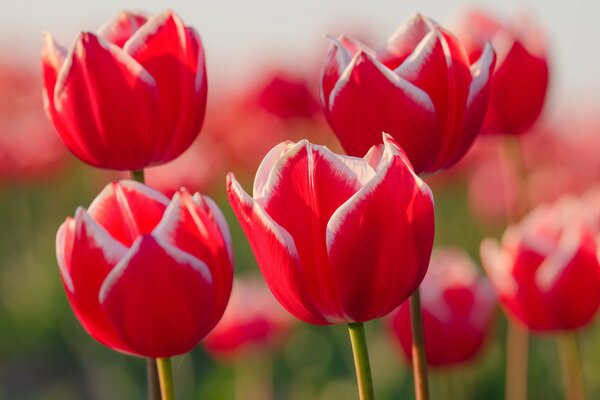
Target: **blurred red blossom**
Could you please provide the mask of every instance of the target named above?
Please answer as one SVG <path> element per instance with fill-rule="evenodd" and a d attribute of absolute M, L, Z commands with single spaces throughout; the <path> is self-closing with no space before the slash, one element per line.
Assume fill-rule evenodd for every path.
<path fill-rule="evenodd" d="M 501 243 L 489 238 L 484 240 L 481 245 L 481 259 L 491 280 L 499 294 L 501 302 L 508 315 L 519 321 L 533 331 L 550 332 L 580 328 L 590 322 L 595 315 L 600 304 L 600 268 L 597 252 L 596 234 L 586 221 L 585 210 L 580 200 L 574 197 L 564 197 L 552 204 L 538 206 L 519 223 L 511 226 L 504 233 Z"/>
<path fill-rule="evenodd" d="M 14 181 L 43 178 L 58 172 L 65 163 L 67 154 L 44 114 L 40 94 L 42 83 L 38 76 L 32 68 L 24 62 L 15 61 L 10 63 L 3 61 L 0 65 L 0 179 Z"/>
<path fill-rule="evenodd" d="M 292 326 L 293 320 L 275 299 L 263 282 L 251 279 L 236 279 L 234 283 L 230 300 L 223 316 L 217 325 L 203 341 L 203 345 L 210 353 L 219 358 L 235 358 L 252 349 L 263 349 L 277 345 L 286 334 Z"/>
<path fill-rule="evenodd" d="M 434 367 L 451 366 L 467 362 L 478 354 L 485 340 L 489 336 L 497 305 L 497 299 L 489 281 L 481 275 L 471 259 L 463 250 L 452 248 L 443 248 L 434 250 L 427 274 L 420 287 L 424 337 L 428 364 Z M 391 316 L 390 326 L 394 337 L 399 343 L 405 357 L 411 359 L 412 340 L 409 303 L 405 301 Z"/>
<path fill-rule="evenodd" d="M 463 15 L 456 33 L 464 45 L 472 63 L 479 58 L 487 43 L 491 43 L 497 55 L 496 67 L 491 78 L 489 103 L 481 132 L 508 134 L 520 134 L 526 132 L 538 118 L 545 102 L 549 77 L 549 69 L 545 35 L 532 18 L 525 15 L 520 15 L 512 19 L 510 24 L 496 19 L 493 15 L 471 10 Z"/>

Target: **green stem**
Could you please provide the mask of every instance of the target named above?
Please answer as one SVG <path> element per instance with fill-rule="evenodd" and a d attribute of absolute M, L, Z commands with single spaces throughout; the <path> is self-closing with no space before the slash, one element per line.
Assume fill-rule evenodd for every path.
<path fill-rule="evenodd" d="M 175 400 L 175 396 L 173 378 L 171 359 L 167 357 L 168 358 L 157 358 L 156 363 L 158 368 L 158 372 L 159 378 L 162 397 L 162 400 Z"/>
<path fill-rule="evenodd" d="M 132 173 L 132 179 L 136 181 L 141 183 L 145 183 L 145 177 L 144 170 L 142 169 L 140 170 L 134 170 L 130 173 Z"/>
<path fill-rule="evenodd" d="M 364 328 L 364 324 L 361 322 L 359 323 L 349 323 L 348 326 L 352 347 L 357 378 L 359 395 L 360 400 L 374 400 L 374 392 L 367 345 Z"/>
<path fill-rule="evenodd" d="M 428 372 L 424 341 L 422 315 L 419 289 L 417 289 L 410 298 L 410 304 L 411 326 L 413 343 L 412 348 L 412 359 L 414 380 L 415 392 L 415 396 L 416 400 L 429 400 L 429 395 Z"/>
<path fill-rule="evenodd" d="M 565 389 L 565 398 L 568 400 L 581 400 L 585 399 L 584 377 L 581 362 L 577 338 L 575 332 L 567 332 L 557 337 L 558 347 L 562 370 Z"/>
<path fill-rule="evenodd" d="M 528 346 L 528 332 L 522 327 L 509 319 L 507 323 L 506 358 L 506 367 L 505 400 L 527 400 Z"/>
<path fill-rule="evenodd" d="M 160 390 L 160 386 L 158 378 L 158 372 L 157 368 L 156 363 L 154 359 L 148 358 L 146 360 L 147 377 L 147 381 L 148 399 L 151 400 L 161 400 Z"/>

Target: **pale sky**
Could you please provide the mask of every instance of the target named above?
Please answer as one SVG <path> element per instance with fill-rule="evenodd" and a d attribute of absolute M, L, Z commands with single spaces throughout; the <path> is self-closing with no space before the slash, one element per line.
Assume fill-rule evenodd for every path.
<path fill-rule="evenodd" d="M 186 1 L 132 0 L 127 2 L 115 0 L 90 1 L 60 0 L 0 0 L 0 57 L 12 57 L 14 47 L 21 49 L 26 58 L 37 63 L 41 44 L 41 32 L 48 31 L 54 34 L 60 43 L 69 46 L 78 31 L 95 29 L 121 9 L 132 9 L 156 13 L 170 7 L 181 16 L 186 24 L 194 26 L 202 35 L 207 55 L 209 77 L 227 76 L 232 82 L 243 82 L 250 72 L 262 67 L 268 60 L 280 60 L 291 66 L 312 61 L 317 64 L 327 40 L 321 36 L 326 33 L 337 35 L 349 27 L 357 25 L 371 31 L 378 42 L 385 39 L 403 21 L 417 11 L 450 28 L 462 9 L 470 5 L 497 12 L 505 17 L 516 11 L 527 10 L 532 12 L 549 33 L 552 58 L 552 85 L 553 103 L 570 103 L 580 98 L 589 104 L 600 103 L 600 22 L 600 1 L 592 0 L 490 0 L 486 1 L 418 0 L 310 0 L 294 1 L 272 0 L 232 1 Z"/>

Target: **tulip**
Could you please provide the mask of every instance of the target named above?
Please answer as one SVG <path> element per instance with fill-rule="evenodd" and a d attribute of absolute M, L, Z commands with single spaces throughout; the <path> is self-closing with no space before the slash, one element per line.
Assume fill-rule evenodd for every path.
<path fill-rule="evenodd" d="M 486 338 L 490 332 L 496 308 L 496 298 L 490 283 L 486 278 L 481 277 L 472 261 L 464 251 L 449 248 L 434 251 L 427 274 L 420 287 L 423 313 L 424 335 L 427 352 L 426 355 L 428 364 L 435 367 L 458 365 L 469 361 L 478 354 Z M 407 359 L 411 359 L 412 340 L 409 303 L 405 302 L 393 313 L 390 326 L 395 339 L 399 342 L 401 348 Z"/>
<path fill-rule="evenodd" d="M 149 18 L 136 14 L 123 12 L 96 33 L 86 32 L 81 33 L 68 53 L 47 34 L 42 56 L 43 66 L 45 109 L 66 146 L 83 161 L 96 167 L 120 170 L 138 170 L 173 160 L 187 149 L 198 135 L 204 118 L 207 90 L 204 54 L 200 38 L 193 28 L 185 26 L 179 17 L 170 11 Z"/>
<path fill-rule="evenodd" d="M 223 316 L 219 323 L 203 341 L 203 346 L 216 357 L 233 359 L 252 348 L 265 348 L 278 342 L 285 334 L 290 326 L 289 316 L 268 291 L 264 284 L 258 281 L 248 279 L 244 280 L 235 280 L 231 298 Z"/>
<path fill-rule="evenodd" d="M 385 316 L 415 291 L 425 275 L 432 247 L 434 231 L 433 199 L 429 187 L 415 175 L 404 153 L 389 135 L 383 134 L 383 145 L 373 146 L 363 158 L 336 155 L 323 146 L 313 145 L 304 140 L 297 143 L 285 142 L 276 146 L 265 156 L 256 174 L 252 197 L 245 192 L 231 173 L 227 180 L 229 201 L 249 241 L 266 282 L 276 298 L 292 315 L 306 322 L 319 325 L 348 323 L 355 361 L 360 399 L 373 399 L 373 390 L 363 322 Z"/>
<path fill-rule="evenodd" d="M 335 154 L 324 147 L 301 141 L 297 143 L 285 142 L 274 147 L 263 160 L 256 175 L 252 197 L 243 190 L 232 174 L 228 175 L 228 194 L 231 205 L 246 234 L 267 284 L 280 303 L 294 316 L 306 322 L 321 325 L 367 321 L 386 315 L 406 299 L 418 287 L 426 272 L 433 240 L 433 202 L 429 187 L 414 174 L 401 150 L 389 135 L 384 135 L 384 145 L 374 146 L 363 159 Z"/>
<path fill-rule="evenodd" d="M 164 358 L 188 352 L 215 326 L 224 312 L 231 290 L 233 270 L 232 252 L 229 231 L 220 210 L 210 198 L 198 194 L 192 195 L 182 188 L 171 201 L 161 193 L 137 182 L 122 181 L 107 185 L 87 210 L 79 207 L 74 218 L 68 218 L 58 231 L 56 245 L 59 268 L 68 299 L 75 314 L 85 329 L 94 339 L 116 351 L 152 358 Z"/>
<path fill-rule="evenodd" d="M 483 264 L 499 294 L 500 301 L 507 314 L 533 331 L 542 332 L 553 332 L 578 329 L 591 321 L 600 305 L 600 267 L 596 252 L 597 246 L 593 231 L 586 223 L 580 212 L 581 207 L 579 203 L 564 198 L 554 204 L 538 206 L 521 222 L 508 228 L 502 238 L 501 245 L 494 239 L 488 238 L 481 243 L 481 256 Z"/>
<path fill-rule="evenodd" d="M 495 55 L 491 46 L 486 46 L 478 61 L 471 64 L 463 47 L 453 35 L 430 19 L 417 14 L 405 23 L 378 49 L 372 50 L 363 44 L 343 36 L 333 40 L 321 75 L 321 102 L 327 118 L 346 152 L 351 155 L 360 156 L 379 140 L 382 131 L 389 133 L 405 151 L 416 173 L 432 172 L 449 167 L 458 161 L 467 151 L 477 136 L 487 106 L 489 79 L 495 65 Z"/>
<path fill-rule="evenodd" d="M 470 11 L 465 15 L 457 32 L 464 44 L 471 62 L 479 57 L 487 42 L 491 42 L 498 56 L 497 65 L 490 82 L 490 100 L 481 132 L 495 133 L 518 134 L 526 132 L 538 118 L 541 112 L 546 98 L 549 76 L 549 70 L 545 36 L 539 27 L 529 18 L 516 19 L 514 24 L 505 24 L 497 20 L 493 16 L 477 11 Z"/>

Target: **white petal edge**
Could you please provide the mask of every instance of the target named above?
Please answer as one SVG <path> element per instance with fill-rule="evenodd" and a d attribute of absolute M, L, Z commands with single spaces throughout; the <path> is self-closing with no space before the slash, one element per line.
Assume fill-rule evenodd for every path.
<path fill-rule="evenodd" d="M 131 36 L 123 46 L 123 50 L 126 54 L 130 55 L 135 53 L 146 45 L 146 38 L 157 33 L 161 26 L 170 18 L 172 18 L 176 25 L 178 34 L 179 44 L 183 54 L 187 54 L 187 44 L 186 39 L 185 26 L 180 18 L 170 10 L 167 10 L 152 17 Z"/>
<path fill-rule="evenodd" d="M 211 211 L 212 216 L 214 221 L 219 229 L 227 247 L 227 250 L 231 266 L 233 269 L 234 261 L 233 246 L 232 239 L 228 225 L 226 220 L 222 212 L 218 206 L 213 199 L 207 196 L 196 193 L 192 196 L 192 200 L 196 205 L 201 206 L 203 203 L 207 205 Z"/>
<path fill-rule="evenodd" d="M 274 166 L 278 160 L 288 150 L 296 144 L 290 141 L 286 141 L 278 144 L 271 149 L 265 156 L 258 167 L 255 177 L 253 187 L 253 198 L 261 198 L 265 196 L 265 187 Z"/>
<path fill-rule="evenodd" d="M 576 255 L 581 245 L 582 238 L 578 228 L 572 228 L 563 232 L 559 243 L 555 251 L 545 258 L 536 271 L 535 276 L 535 281 L 540 290 L 547 293 L 551 291 L 566 268 Z"/>
<path fill-rule="evenodd" d="M 101 47 L 102 47 L 112 54 L 115 59 L 116 59 L 128 69 L 130 73 L 138 78 L 150 87 L 157 87 L 156 81 L 145 68 L 132 57 L 123 51 L 123 49 L 92 33 L 82 33 L 76 39 L 71 47 L 59 72 L 54 90 L 54 100 L 56 111 L 62 110 L 62 104 L 60 100 L 60 96 L 63 91 L 75 57 L 81 58 L 83 55 L 83 45 L 81 42 L 82 35 L 86 34 L 95 37 Z"/>
<path fill-rule="evenodd" d="M 172 258 L 179 264 L 188 266 L 200 273 L 203 279 L 210 283 L 214 280 L 211 273 L 205 262 L 190 254 L 168 243 L 163 238 L 152 236 L 153 240 Z M 99 292 L 99 302 L 103 304 L 115 284 L 123 275 L 128 267 L 131 260 L 139 251 L 141 245 L 145 239 L 142 235 L 134 243 L 127 253 L 122 257 L 120 261 L 107 276 L 102 285 Z"/>
<path fill-rule="evenodd" d="M 274 235 L 277 240 L 288 252 L 290 256 L 299 262 L 299 255 L 294 240 L 290 234 L 267 214 L 257 201 L 247 194 L 233 175 L 230 175 L 231 189 L 240 203 L 248 207 L 252 207 L 252 211 L 261 221 L 264 227 Z"/>
<path fill-rule="evenodd" d="M 491 66 L 494 61 L 495 53 L 489 41 L 485 46 L 481 56 L 470 68 L 472 77 L 472 79 L 467 100 L 467 109 L 471 106 L 475 98 L 489 82 L 491 74 Z"/>
<path fill-rule="evenodd" d="M 369 54 L 363 51 L 359 51 L 354 56 L 336 83 L 330 94 L 329 100 L 328 109 L 332 110 L 336 98 L 349 82 L 356 64 L 361 57 L 365 57 L 370 62 L 374 64 L 379 71 L 388 81 L 401 90 L 412 100 L 426 110 L 433 113 L 435 109 L 432 101 L 428 94 L 424 91 L 398 75 Z"/>
<path fill-rule="evenodd" d="M 106 37 L 110 30 L 114 26 L 113 24 L 118 21 L 124 17 L 128 19 L 131 25 L 131 26 L 135 26 L 135 30 L 139 29 L 141 26 L 134 23 L 135 19 L 131 17 L 142 17 L 148 19 L 149 17 L 148 15 L 142 12 L 136 12 L 120 11 L 115 17 L 107 21 L 101 26 L 96 30 L 96 34 L 102 37 Z"/>
<path fill-rule="evenodd" d="M 511 274 L 513 260 L 509 254 L 501 247 L 496 239 L 487 238 L 482 241 L 480 248 L 480 253 L 482 264 L 490 279 L 500 294 L 508 297 L 516 295 L 519 286 Z"/>

